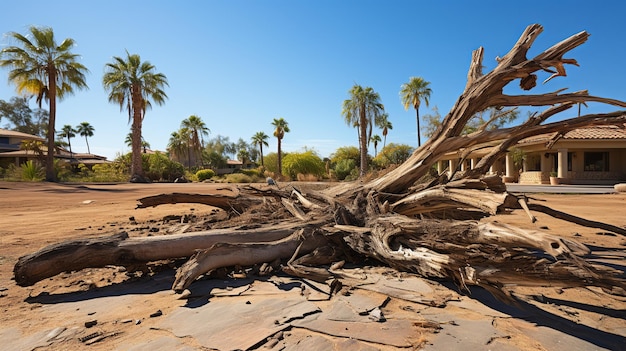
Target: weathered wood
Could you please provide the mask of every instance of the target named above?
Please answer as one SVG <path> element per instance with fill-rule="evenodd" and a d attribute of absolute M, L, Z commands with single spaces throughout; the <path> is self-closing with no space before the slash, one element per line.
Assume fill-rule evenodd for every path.
<path fill-rule="evenodd" d="M 269 242 L 285 238 L 304 225 L 300 222 L 286 222 L 270 227 L 264 227 L 243 229 L 239 227 L 173 235 L 129 238 L 128 234 L 124 233 L 100 238 L 73 240 L 51 245 L 31 254 L 20 257 L 14 267 L 14 272 L 16 283 L 21 286 L 29 286 L 41 280 L 66 271 L 76 271 L 86 268 L 99 268 L 111 265 L 130 266 L 159 260 L 188 257 L 194 254 L 197 250 L 207 248 L 219 243 L 255 242 Z"/>
<path fill-rule="evenodd" d="M 232 195 L 218 194 L 200 194 L 178 193 L 170 193 L 145 197 L 138 200 L 139 203 L 136 208 L 141 208 L 154 207 L 165 204 L 190 203 L 197 203 L 216 207 L 228 211 L 236 211 L 237 213 L 241 213 L 253 206 L 262 204 L 263 199 L 258 197 L 241 197 L 236 194 Z"/>

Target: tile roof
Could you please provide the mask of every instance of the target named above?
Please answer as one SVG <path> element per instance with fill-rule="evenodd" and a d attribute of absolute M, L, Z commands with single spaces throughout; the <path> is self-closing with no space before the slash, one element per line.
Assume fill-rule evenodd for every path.
<path fill-rule="evenodd" d="M 33 135 L 16 131 L 4 129 L 0 128 L 0 136 L 9 137 L 14 137 L 26 139 L 42 140 L 42 141 L 46 139 Z"/>
<path fill-rule="evenodd" d="M 566 133 L 562 137 L 563 139 L 576 140 L 596 140 L 619 139 L 626 139 L 626 130 L 616 126 L 609 125 L 605 126 L 595 126 L 575 129 Z M 518 144 L 533 144 L 552 140 L 557 135 L 556 131 L 552 133 L 542 134 L 534 136 L 521 140 Z"/>

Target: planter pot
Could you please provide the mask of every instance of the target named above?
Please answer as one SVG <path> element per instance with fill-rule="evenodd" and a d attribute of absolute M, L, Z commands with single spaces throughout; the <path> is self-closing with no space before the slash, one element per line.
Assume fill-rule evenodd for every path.
<path fill-rule="evenodd" d="M 558 177 L 552 177 L 551 175 L 550 180 L 550 185 L 559 185 L 560 183 L 560 181 Z"/>

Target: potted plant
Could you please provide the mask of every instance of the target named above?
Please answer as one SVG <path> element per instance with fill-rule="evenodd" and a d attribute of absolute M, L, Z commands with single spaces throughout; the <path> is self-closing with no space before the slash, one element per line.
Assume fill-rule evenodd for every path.
<path fill-rule="evenodd" d="M 553 185 L 558 185 L 560 184 L 557 172 L 556 171 L 552 171 L 551 173 L 550 171 L 550 184 Z"/>

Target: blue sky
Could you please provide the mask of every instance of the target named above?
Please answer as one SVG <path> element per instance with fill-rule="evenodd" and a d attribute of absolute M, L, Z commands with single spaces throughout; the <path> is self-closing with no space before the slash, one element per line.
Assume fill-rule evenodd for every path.
<path fill-rule="evenodd" d="M 2 34 L 12 31 L 26 34 L 30 25 L 53 27 L 58 43 L 70 36 L 77 44 L 73 51 L 82 56 L 81 61 L 91 71 L 86 80 L 90 90 L 80 91 L 60 102 L 57 112 L 57 131 L 65 124 L 76 125 L 85 120 L 95 126 L 95 136 L 89 139 L 92 152 L 113 159 L 117 153 L 128 152 L 124 140 L 129 128 L 127 112 L 108 102 L 101 82 L 105 64 L 128 51 L 151 63 L 168 78 L 167 102 L 147 112 L 142 133 L 153 149 L 165 150 L 171 132 L 178 130 L 182 120 L 194 114 L 200 116 L 211 130 L 211 137 L 219 135 L 248 140 L 259 130 L 272 135 L 271 120 L 284 117 L 292 130 L 283 139 L 283 151 L 301 151 L 306 146 L 327 157 L 340 146 L 357 145 L 357 132 L 342 121 L 341 106 L 353 84 L 372 87 L 380 95 L 394 127 L 386 141 L 417 146 L 415 110 L 405 111 L 399 99 L 400 86 L 412 76 L 422 77 L 431 83 L 430 109 L 422 104 L 421 115 L 431 113 L 435 105 L 444 116 L 453 105 L 464 88 L 472 51 L 481 46 L 485 48 L 484 66 L 490 71 L 495 65 L 495 57 L 506 55 L 528 24 L 539 23 L 545 27 L 529 53 L 531 57 L 565 38 L 584 30 L 592 34 L 587 42 L 566 56 L 577 59 L 581 67 L 567 66 L 568 77 L 555 79 L 531 92 L 538 93 L 568 88 L 570 92 L 585 89 L 594 95 L 626 100 L 626 50 L 623 17 L 626 6 L 623 1 L 479 1 L 375 1 L 371 0 L 263 1 L 164 1 L 160 0 L 58 1 L 51 6 L 49 1 L 31 0 L 28 4 L 12 1 L 0 7 L 0 30 Z M 0 99 L 7 101 L 15 95 L 15 88 L 7 83 L 7 69 L 0 69 Z M 78 138 L 72 141 L 74 152 L 86 152 L 85 140 Z M 591 104 L 582 113 L 618 110 Z M 273 136 L 265 153 L 276 150 L 276 140 Z M 7 37 L 2 36 L 0 46 L 10 44 Z M 554 119 L 572 117 L 573 111 Z"/>

